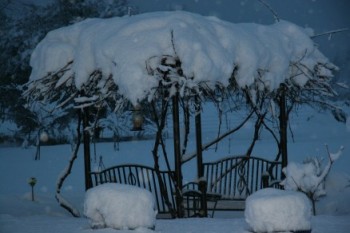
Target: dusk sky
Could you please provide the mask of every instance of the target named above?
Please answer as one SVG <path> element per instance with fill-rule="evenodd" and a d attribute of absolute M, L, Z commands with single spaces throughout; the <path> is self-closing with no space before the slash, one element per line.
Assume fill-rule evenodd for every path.
<path fill-rule="evenodd" d="M 270 24 L 274 22 L 273 16 L 269 9 L 262 4 L 259 0 L 129 0 L 129 4 L 137 9 L 141 13 L 153 11 L 178 10 L 188 11 L 197 13 L 207 16 L 215 16 L 221 19 L 235 23 L 248 22 L 252 22 L 264 24 Z M 350 5 L 350 1 L 346 0 L 286 0 L 282 1 L 278 0 L 264 0 L 277 14 L 280 18 L 294 23 L 300 26 L 312 28 L 318 34 L 332 30 L 346 28 L 350 28 L 350 17 L 349 13 Z M 344 32 L 333 34 L 331 38 L 324 36 L 316 38 L 315 41 L 320 46 L 320 50 L 341 69 L 338 74 L 342 80 L 349 80 L 350 68 L 350 30 Z M 31 2 L 37 4 L 41 4 L 49 2 L 51 0 L 15 0 L 23 2 Z"/>
<path fill-rule="evenodd" d="M 221 19 L 236 23 L 254 22 L 264 24 L 270 24 L 274 22 L 274 18 L 271 12 L 258 0 L 146 0 L 129 0 L 130 4 L 138 7 L 140 12 L 168 10 L 183 10 L 198 13 L 202 15 L 206 15 L 215 16 Z M 346 0 L 336 0 L 332 1 L 328 0 L 265 0 L 277 14 L 280 18 L 294 23 L 300 26 L 313 28 L 316 35 L 328 31 L 345 28 L 350 28 L 350 16 L 349 12 L 350 6 L 350 1 Z M 349 84 L 350 64 L 350 30 L 333 35 L 330 39 L 329 36 L 323 36 L 315 39 L 315 42 L 320 45 L 320 50 L 341 69 L 338 74 L 344 82 L 346 79 Z"/>

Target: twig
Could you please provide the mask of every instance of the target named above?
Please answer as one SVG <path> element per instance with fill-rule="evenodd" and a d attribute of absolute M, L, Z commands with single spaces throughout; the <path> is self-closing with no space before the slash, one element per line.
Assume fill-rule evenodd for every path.
<path fill-rule="evenodd" d="M 177 56 L 178 58 L 177 53 L 175 47 L 174 37 L 174 33 L 172 29 L 171 32 L 171 39 L 172 47 L 176 58 Z"/>
<path fill-rule="evenodd" d="M 313 38 L 311 39 L 318 37 L 326 35 L 328 35 L 332 36 L 333 34 L 343 32 L 349 30 L 349 28 L 343 28 L 339 29 L 333 30 L 318 34 L 312 36 L 309 38 Z"/>
<path fill-rule="evenodd" d="M 279 22 L 280 20 L 280 19 L 277 14 L 272 8 L 271 6 L 264 1 L 262 0 L 257 0 L 266 7 L 273 15 L 276 22 Z"/>
<path fill-rule="evenodd" d="M 329 144 L 325 144 L 326 149 L 329 157 L 331 161 L 331 156 L 328 145 Z"/>

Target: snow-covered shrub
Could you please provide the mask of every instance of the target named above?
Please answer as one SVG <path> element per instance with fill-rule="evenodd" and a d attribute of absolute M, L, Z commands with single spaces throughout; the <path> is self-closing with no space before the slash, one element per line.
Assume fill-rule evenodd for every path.
<path fill-rule="evenodd" d="M 316 214 L 315 202 L 319 200 L 320 197 L 326 195 L 325 186 L 325 181 L 333 163 L 339 158 L 344 148 L 345 147 L 341 147 L 337 153 L 330 153 L 327 146 L 328 156 L 329 154 L 329 160 L 326 166 L 322 167 L 321 160 L 316 158 L 307 159 L 302 163 L 290 162 L 287 167 L 282 170 L 286 177 L 281 183 L 285 190 L 289 190 L 298 191 L 305 193 L 312 202 L 313 206 L 313 213 Z"/>
<path fill-rule="evenodd" d="M 245 212 L 245 219 L 254 232 L 270 232 L 303 231 L 307 231 L 311 230 L 311 211 L 312 209 L 310 201 L 305 194 L 294 191 L 288 191 L 270 188 L 257 191 L 247 198 Z"/>
<path fill-rule="evenodd" d="M 283 169 L 286 179 L 282 181 L 281 185 L 282 184 L 286 190 L 290 190 L 301 191 L 305 193 L 313 193 L 313 199 L 317 199 L 325 194 L 324 184 L 324 180 L 319 178 L 321 174 L 321 161 L 316 158 L 306 160 L 302 163 L 290 162 L 287 167 Z"/>
<path fill-rule="evenodd" d="M 112 183 L 101 185 L 88 190 L 86 193 L 84 204 L 84 215 L 90 219 L 91 228 L 103 228 L 107 227 L 117 229 L 126 229 L 147 228 L 154 229 L 155 225 L 156 216 L 155 203 L 152 195 L 149 191 L 134 186 Z"/>

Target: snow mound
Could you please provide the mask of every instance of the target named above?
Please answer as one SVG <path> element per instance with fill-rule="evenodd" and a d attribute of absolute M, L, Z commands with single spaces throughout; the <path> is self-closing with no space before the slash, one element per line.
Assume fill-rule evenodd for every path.
<path fill-rule="evenodd" d="M 45 38 L 40 42 L 32 54 L 30 64 L 33 67 L 30 80 L 36 80 L 58 71 L 72 62 L 72 66 L 63 73 L 59 71 L 60 79 L 55 86 L 64 85 L 67 80 L 74 76 L 74 85 L 79 89 L 85 84 L 94 71 L 100 71 L 104 77 L 113 77 L 120 93 L 134 104 L 145 99 L 153 99 L 154 90 L 159 84 L 155 71 L 166 71 L 170 66 L 164 66 L 164 59 L 177 58 L 181 63 L 181 71 L 176 74 L 176 79 L 182 89 L 186 87 L 194 89 L 200 85 L 213 88 L 217 85 L 228 86 L 233 75 L 238 86 L 245 88 L 257 83 L 260 88 L 271 90 L 278 88 L 282 82 L 289 78 L 292 84 L 303 87 L 314 75 L 309 73 L 316 70 L 316 76 L 332 76 L 332 70 L 336 69 L 316 47 L 305 29 L 286 21 L 281 21 L 271 25 L 262 25 L 250 23 L 234 24 L 226 22 L 214 17 L 205 17 L 191 13 L 179 11 L 175 12 L 157 12 L 105 19 L 87 19 L 81 22 L 49 32 Z M 98 87 L 103 88 L 106 80 L 102 79 Z"/>
<path fill-rule="evenodd" d="M 88 190 L 86 193 L 84 204 L 84 215 L 89 218 L 92 228 L 103 228 L 107 227 L 117 229 L 128 229 L 147 228 L 154 229 L 156 218 L 155 203 L 152 195 L 149 191 L 134 186 L 112 183 L 114 184 L 103 184 Z"/>
<path fill-rule="evenodd" d="M 246 222 L 250 225 L 254 232 L 269 232 L 300 231 L 304 230 L 306 231 L 311 229 L 311 214 L 312 207 L 308 198 L 303 193 L 292 191 L 287 191 L 269 188 L 263 189 L 256 192 L 247 198 L 246 202 L 245 217 Z"/>

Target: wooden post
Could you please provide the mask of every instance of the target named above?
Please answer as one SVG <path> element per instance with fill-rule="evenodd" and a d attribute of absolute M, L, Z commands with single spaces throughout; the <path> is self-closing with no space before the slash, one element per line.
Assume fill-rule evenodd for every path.
<path fill-rule="evenodd" d="M 175 165 L 176 185 L 177 185 L 176 194 L 177 214 L 179 218 L 182 218 L 184 215 L 183 201 L 182 190 L 182 183 L 181 154 L 180 136 L 180 132 L 179 111 L 179 96 L 178 92 L 172 97 L 173 107 L 173 127 L 174 149 Z"/>
<path fill-rule="evenodd" d="M 199 190 L 201 193 L 201 206 L 200 213 L 201 217 L 206 217 L 208 214 L 207 210 L 206 193 L 207 184 L 206 183 L 202 178 L 204 175 L 203 166 L 202 145 L 202 140 L 201 119 L 201 105 L 200 100 L 198 96 L 196 96 L 195 99 L 195 108 L 196 113 L 195 118 L 196 141 L 197 161 L 197 178 L 199 181 Z"/>
<path fill-rule="evenodd" d="M 89 125 L 89 112 L 87 108 L 85 108 L 82 110 L 83 118 L 83 134 L 84 154 L 84 163 L 85 183 L 85 190 L 87 190 L 92 187 L 92 183 L 90 175 L 91 170 L 91 166 L 90 147 L 90 135 L 88 131 L 86 129 Z"/>
<path fill-rule="evenodd" d="M 282 168 L 286 167 L 288 164 L 288 157 L 287 138 L 287 132 L 288 118 L 286 108 L 286 97 L 285 95 L 286 87 L 282 84 L 280 88 L 280 96 L 279 103 L 280 113 L 279 117 L 280 125 L 280 143 L 282 159 Z M 284 174 L 281 175 L 284 176 Z"/>

